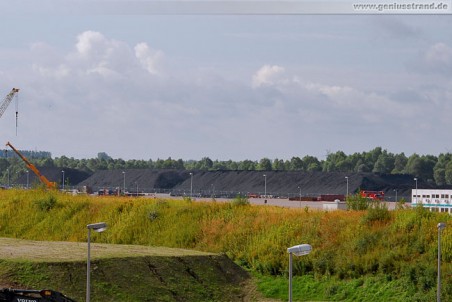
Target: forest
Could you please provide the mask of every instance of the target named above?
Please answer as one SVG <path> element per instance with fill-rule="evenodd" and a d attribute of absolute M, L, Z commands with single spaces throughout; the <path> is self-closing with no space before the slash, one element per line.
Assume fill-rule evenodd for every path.
<path fill-rule="evenodd" d="M 452 185 L 452 153 L 442 153 L 438 156 L 413 154 L 407 157 L 403 152 L 395 154 L 379 147 L 377 147 L 370 151 L 346 155 L 343 151 L 329 152 L 324 160 L 320 160 L 316 157 L 307 155 L 303 157 L 294 156 L 290 160 L 263 158 L 259 160 L 247 160 L 237 161 L 229 160 L 225 161 L 219 160 L 213 160 L 208 157 L 204 157 L 199 160 L 188 160 L 167 158 L 167 159 L 132 160 L 114 159 L 104 152 L 99 152 L 97 158 L 83 159 L 77 159 L 64 156 L 52 158 L 50 152 L 21 151 L 33 164 L 39 167 L 51 167 L 72 168 L 92 173 L 98 170 L 131 169 L 166 169 L 189 170 L 224 170 L 299 171 L 348 172 L 352 173 L 361 172 L 368 172 L 390 174 L 409 174 L 439 186 Z M 25 171 L 25 166 L 20 159 L 14 153 L 9 151 L 7 156 L 0 157 L 0 172 L 3 181 L 8 176 L 12 178 Z"/>

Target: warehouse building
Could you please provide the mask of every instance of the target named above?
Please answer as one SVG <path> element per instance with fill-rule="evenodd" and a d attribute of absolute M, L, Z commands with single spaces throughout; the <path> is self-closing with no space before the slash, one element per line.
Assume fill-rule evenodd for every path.
<path fill-rule="evenodd" d="M 412 189 L 412 206 L 414 207 L 418 205 L 422 204 L 423 207 L 429 208 L 430 211 L 441 212 L 445 212 L 452 213 L 452 190 L 440 189 Z"/>

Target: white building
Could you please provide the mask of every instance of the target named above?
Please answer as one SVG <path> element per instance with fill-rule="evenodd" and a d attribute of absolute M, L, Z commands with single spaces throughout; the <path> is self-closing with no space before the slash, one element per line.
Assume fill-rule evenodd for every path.
<path fill-rule="evenodd" d="M 441 212 L 445 212 L 452 213 L 452 190 L 438 189 L 412 189 L 412 208 L 420 204 L 424 207 L 429 208 L 430 211 Z"/>

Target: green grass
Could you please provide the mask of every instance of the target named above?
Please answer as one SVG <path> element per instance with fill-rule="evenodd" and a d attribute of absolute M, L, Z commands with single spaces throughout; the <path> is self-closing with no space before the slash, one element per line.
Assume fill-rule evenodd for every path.
<path fill-rule="evenodd" d="M 224 253 L 241 266 L 278 284 L 275 288 L 261 289 L 271 297 L 285 299 L 287 285 L 278 282 L 287 279 L 288 263 L 287 247 L 302 243 L 310 243 L 313 247 L 312 254 L 295 258 L 293 269 L 296 278 L 313 278 L 309 290 L 293 288 L 301 293 L 300 297 L 321 301 L 361 300 L 368 301 L 376 297 L 388 300 L 409 297 L 410 301 L 430 301 L 436 289 L 437 223 L 441 221 L 450 224 L 451 218 L 448 214 L 428 212 L 421 208 L 392 211 L 343 211 L 329 212 L 240 204 L 137 198 L 97 198 L 85 196 L 70 196 L 56 192 L 7 190 L 0 192 L 0 236 L 33 240 L 70 241 L 76 243 L 86 242 L 86 224 L 105 220 L 110 228 L 102 234 L 93 233 L 92 243 L 173 247 L 215 253 Z M 452 232 L 447 227 L 442 234 L 443 301 L 452 300 L 452 264 Z M 360 287 L 351 287 L 357 281 Z M 317 292 L 314 296 L 309 296 L 311 291 Z"/>
<path fill-rule="evenodd" d="M 241 299 L 243 295 L 241 288 L 248 278 L 247 274 L 224 256 L 214 255 L 210 256 L 150 256 L 119 258 L 106 258 L 95 260 L 91 263 L 92 272 L 91 277 L 91 301 L 134 302 L 139 301 L 236 301 Z M 86 262 L 38 262 L 16 261 L 0 261 L 0 283 L 14 287 L 38 289 L 51 289 L 59 291 L 78 301 L 84 301 L 86 290 Z"/>
<path fill-rule="evenodd" d="M 395 280 L 388 280 L 381 276 L 365 276 L 358 278 L 347 280 L 341 280 L 334 277 L 322 277 L 317 279 L 310 275 L 305 276 L 297 276 L 293 278 L 293 301 L 364 301 L 394 302 L 425 301 L 433 301 L 437 298 L 435 291 L 421 292 L 410 286 L 410 282 L 406 278 L 402 278 Z M 256 277 L 259 291 L 263 293 L 266 297 L 287 301 L 288 297 L 288 278 L 281 276 L 269 276 L 257 275 Z"/>

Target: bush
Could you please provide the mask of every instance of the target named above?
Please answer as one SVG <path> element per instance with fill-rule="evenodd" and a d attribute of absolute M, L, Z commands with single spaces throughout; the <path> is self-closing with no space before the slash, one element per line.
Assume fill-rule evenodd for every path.
<path fill-rule="evenodd" d="M 369 204 L 368 199 L 358 194 L 354 194 L 356 195 L 351 195 L 347 196 L 346 201 L 348 211 L 349 210 L 354 210 L 356 211 L 365 210 L 368 208 Z"/>
<path fill-rule="evenodd" d="M 40 200 L 39 200 L 35 202 L 37 207 L 42 211 L 48 211 L 55 207 L 57 200 L 55 196 L 52 195 Z"/>
<path fill-rule="evenodd" d="M 247 197 L 241 196 L 242 195 L 238 195 L 233 199 L 234 200 L 230 203 L 235 206 L 240 206 L 249 205 L 250 203 Z"/>
<path fill-rule="evenodd" d="M 365 216 L 363 216 L 363 221 L 366 223 L 371 223 L 376 221 L 385 222 L 390 220 L 391 216 L 389 211 L 385 203 L 378 201 L 372 201 L 369 206 L 367 212 Z"/>

